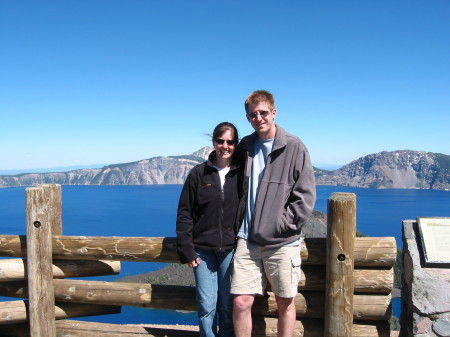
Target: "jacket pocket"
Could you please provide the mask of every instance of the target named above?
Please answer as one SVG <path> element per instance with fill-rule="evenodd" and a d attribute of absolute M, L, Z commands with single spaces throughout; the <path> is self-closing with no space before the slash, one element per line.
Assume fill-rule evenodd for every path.
<path fill-rule="evenodd" d="M 279 182 L 271 182 L 267 184 L 267 189 L 264 207 L 263 206 L 263 211 L 267 220 L 268 221 L 276 224 L 275 234 L 279 237 L 283 237 L 285 232 L 290 230 L 288 225 L 292 218 L 288 212 L 287 206 L 289 202 L 290 197 L 293 185 L 285 183 Z"/>

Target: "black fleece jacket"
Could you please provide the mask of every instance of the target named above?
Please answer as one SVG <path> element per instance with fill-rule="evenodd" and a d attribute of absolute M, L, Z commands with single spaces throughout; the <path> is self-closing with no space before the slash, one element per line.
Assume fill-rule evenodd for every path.
<path fill-rule="evenodd" d="M 219 252 L 234 248 L 238 228 L 237 217 L 238 209 L 242 194 L 243 167 L 239 164 L 236 156 L 226 177 L 222 192 L 218 171 L 212 165 L 216 154 L 214 150 L 209 157 L 208 161 L 194 167 L 189 174 L 184 185 L 179 199 L 176 228 L 177 238 L 177 250 L 181 262 L 186 263 L 194 260 L 197 256 L 194 249 L 197 248 L 205 250 Z"/>

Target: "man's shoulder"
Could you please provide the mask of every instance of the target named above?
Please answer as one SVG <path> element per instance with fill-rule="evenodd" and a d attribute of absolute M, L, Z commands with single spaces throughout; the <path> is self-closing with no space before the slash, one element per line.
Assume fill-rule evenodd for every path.
<path fill-rule="evenodd" d="M 277 125 L 277 136 L 282 138 L 286 145 L 287 146 L 293 146 L 291 145 L 305 147 L 304 143 L 302 141 L 299 137 L 284 130 L 281 126 Z"/>
<path fill-rule="evenodd" d="M 300 138 L 297 136 L 293 134 L 286 132 L 285 131 L 285 135 L 288 141 L 293 142 L 301 142 Z"/>
<path fill-rule="evenodd" d="M 255 137 L 255 133 L 253 133 L 243 137 L 239 143 L 239 147 L 242 149 L 249 149 L 249 148 L 254 141 Z"/>
<path fill-rule="evenodd" d="M 250 139 L 255 137 L 256 133 L 257 132 L 254 132 L 245 136 L 241 139 L 241 142 L 248 141 Z"/>

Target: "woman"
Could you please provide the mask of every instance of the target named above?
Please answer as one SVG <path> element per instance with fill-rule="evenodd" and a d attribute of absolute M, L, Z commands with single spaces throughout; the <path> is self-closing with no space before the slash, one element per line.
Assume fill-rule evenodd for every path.
<path fill-rule="evenodd" d="M 179 201 L 176 230 L 177 234 L 177 248 L 181 263 L 187 263 L 194 271 L 196 283 L 200 336 L 212 337 L 217 335 L 225 337 L 234 336 L 232 320 L 232 296 L 230 292 L 230 264 L 233 256 L 237 229 L 237 214 L 239 202 L 241 197 L 243 170 L 234 154 L 238 141 L 238 131 L 234 125 L 225 121 L 215 127 L 212 138 L 214 149 L 207 161 L 194 167 L 189 174 L 183 187 Z"/>

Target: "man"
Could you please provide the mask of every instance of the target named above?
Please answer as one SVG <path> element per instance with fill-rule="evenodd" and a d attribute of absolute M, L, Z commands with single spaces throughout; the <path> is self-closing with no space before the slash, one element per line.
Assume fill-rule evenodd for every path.
<path fill-rule="evenodd" d="M 300 258 L 301 227 L 307 220 L 312 212 L 315 201 L 315 184 L 313 168 L 305 145 L 296 137 L 287 133 L 274 122 L 277 112 L 272 94 L 268 91 L 258 90 L 249 95 L 245 102 L 246 115 L 255 132 L 241 140 L 239 147 L 245 158 L 244 190 L 247 194 L 245 210 L 241 210 L 242 225 L 238 234 L 238 241 L 234 260 L 231 292 L 234 296 L 233 318 L 236 337 L 250 337 L 252 330 L 251 308 L 256 294 L 263 295 L 268 280 L 275 295 L 278 309 L 278 336 L 292 336 L 295 327 L 296 311 L 294 299 L 300 278 Z"/>

